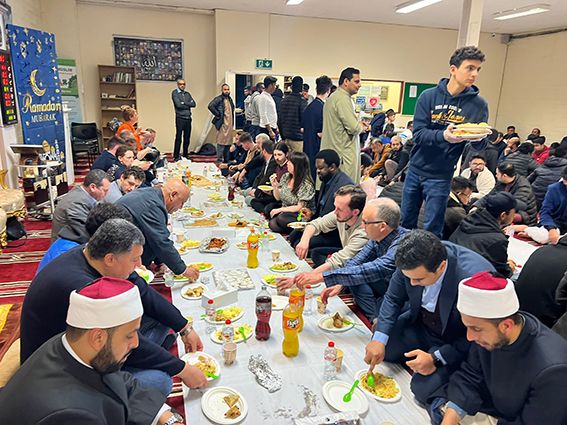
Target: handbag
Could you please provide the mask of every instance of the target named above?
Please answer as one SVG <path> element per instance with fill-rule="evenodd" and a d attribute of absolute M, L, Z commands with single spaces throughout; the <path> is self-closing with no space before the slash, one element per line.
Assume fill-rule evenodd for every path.
<path fill-rule="evenodd" d="M 6 227 L 7 237 L 8 241 L 12 241 L 17 240 L 27 235 L 22 223 L 15 217 L 11 217 L 7 219 Z"/>

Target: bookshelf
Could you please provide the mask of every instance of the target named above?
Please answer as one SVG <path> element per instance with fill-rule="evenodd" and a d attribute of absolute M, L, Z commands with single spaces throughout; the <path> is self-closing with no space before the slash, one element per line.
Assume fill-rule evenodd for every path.
<path fill-rule="evenodd" d="M 103 65 L 98 65 L 98 72 L 100 89 L 101 115 L 101 126 L 104 143 L 104 147 L 106 147 L 106 141 L 114 135 L 111 130 L 107 127 L 107 123 L 115 117 L 122 122 L 121 106 L 126 105 L 136 108 L 136 88 L 135 67 L 127 67 Z"/>

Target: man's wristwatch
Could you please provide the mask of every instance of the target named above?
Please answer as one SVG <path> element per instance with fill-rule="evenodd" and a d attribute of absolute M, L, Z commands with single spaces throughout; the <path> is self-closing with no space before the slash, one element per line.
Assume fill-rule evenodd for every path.
<path fill-rule="evenodd" d="M 433 359 L 434 366 L 437 368 L 443 367 L 444 365 L 444 364 L 441 359 L 436 353 L 437 352 L 432 352 L 430 353 Z"/>
<path fill-rule="evenodd" d="M 175 423 L 184 423 L 184 420 L 182 416 L 176 411 L 172 409 L 169 411 L 173 414 L 172 415 L 164 424 L 165 425 L 172 425 Z"/>
<path fill-rule="evenodd" d="M 188 322 L 185 328 L 177 334 L 181 337 L 184 337 L 193 331 L 193 318 L 191 317 L 187 317 L 188 321 Z"/>

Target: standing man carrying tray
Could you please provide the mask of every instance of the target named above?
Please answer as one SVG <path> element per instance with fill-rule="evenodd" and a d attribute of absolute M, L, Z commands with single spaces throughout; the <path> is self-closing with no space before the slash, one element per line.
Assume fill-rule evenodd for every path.
<path fill-rule="evenodd" d="M 417 102 L 414 118 L 414 128 L 413 137 L 414 147 L 411 152 L 409 167 L 403 188 L 402 211 L 402 226 L 408 229 L 416 228 L 421 205 L 425 200 L 425 215 L 424 228 L 441 237 L 443 229 L 445 209 L 450 191 L 451 180 L 458 160 L 466 144 L 466 140 L 454 133 L 457 124 L 486 122 L 488 118 L 488 104 L 479 94 L 479 90 L 474 84 L 486 56 L 476 47 L 467 46 L 456 50 L 450 58 L 450 79 L 442 78 L 437 86 L 423 92 Z"/>

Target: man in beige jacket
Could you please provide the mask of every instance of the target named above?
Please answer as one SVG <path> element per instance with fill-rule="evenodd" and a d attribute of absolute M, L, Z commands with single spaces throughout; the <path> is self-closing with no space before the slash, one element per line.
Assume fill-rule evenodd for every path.
<path fill-rule="evenodd" d="M 326 102 L 323 111 L 323 130 L 321 142 L 321 149 L 334 149 L 342 159 L 341 169 L 355 182 L 360 179 L 360 150 L 359 133 L 368 129 L 367 125 L 359 122 L 356 115 L 352 98 L 358 91 L 361 85 L 360 70 L 350 67 L 342 70 L 339 80 L 339 88 Z"/>

